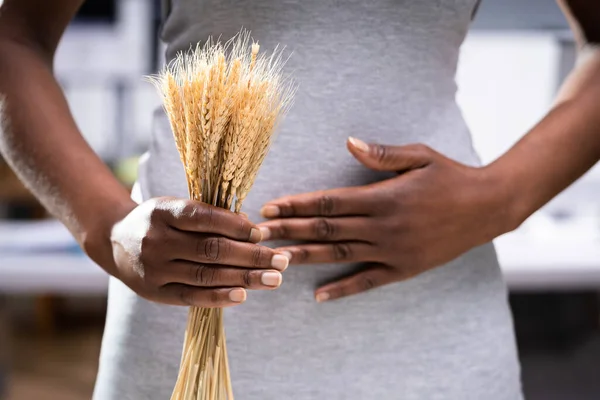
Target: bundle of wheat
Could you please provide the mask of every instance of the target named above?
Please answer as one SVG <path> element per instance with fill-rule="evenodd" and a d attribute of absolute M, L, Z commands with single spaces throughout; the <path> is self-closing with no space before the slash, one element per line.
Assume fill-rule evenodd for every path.
<path fill-rule="evenodd" d="M 270 57 L 259 53 L 259 44 L 250 42 L 249 32 L 242 32 L 225 44 L 210 39 L 202 46 L 181 54 L 160 73 L 150 79 L 157 87 L 162 95 L 166 112 L 169 117 L 177 148 L 185 168 L 190 198 L 224 208 L 239 212 L 270 146 L 276 126 L 289 107 L 294 93 L 294 86 L 282 74 L 283 60 L 277 48 Z M 233 399 L 226 348 L 222 309 L 192 308 L 189 313 L 179 374 L 171 400 L 220 400 Z"/>

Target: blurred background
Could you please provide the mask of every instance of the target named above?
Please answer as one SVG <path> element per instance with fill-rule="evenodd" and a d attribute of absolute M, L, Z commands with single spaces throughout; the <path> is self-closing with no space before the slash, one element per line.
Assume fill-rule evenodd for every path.
<path fill-rule="evenodd" d="M 0 400 L 81 400 L 90 398 L 94 382 L 105 311 L 107 278 L 102 270 L 87 259 L 61 225 L 48 217 L 41 206 L 25 191 L 0 157 Z M 502 267 L 511 292 L 511 302 L 523 368 L 525 394 L 529 400 L 600 399 L 600 316 L 598 294 L 600 287 L 600 173 L 598 167 L 527 221 L 520 229 L 496 240 Z M 135 181 L 137 158 L 148 146 L 152 110 L 161 103 L 151 86 L 141 76 L 154 72 L 161 62 L 162 48 L 155 35 L 160 21 L 159 0 L 88 0 L 64 37 L 57 56 L 56 73 L 65 90 L 74 115 L 87 140 L 127 186 Z M 463 50 L 458 73 L 458 99 L 484 162 L 489 162 L 506 150 L 547 112 L 556 91 L 575 61 L 575 49 L 567 24 L 553 0 L 484 0 Z"/>

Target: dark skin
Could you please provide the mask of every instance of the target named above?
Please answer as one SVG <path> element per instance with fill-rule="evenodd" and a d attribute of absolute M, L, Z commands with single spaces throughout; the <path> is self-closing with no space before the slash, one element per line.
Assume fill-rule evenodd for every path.
<path fill-rule="evenodd" d="M 333 299 L 413 277 L 517 227 L 522 221 L 589 169 L 600 157 L 600 54 L 596 51 L 571 76 L 551 113 L 498 161 L 477 169 L 456 162 L 422 145 L 397 147 L 349 141 L 349 152 L 368 168 L 399 172 L 395 178 L 364 187 L 346 188 L 294 196 L 269 202 L 262 211 L 271 220 L 261 225 L 266 238 L 299 239 L 306 243 L 277 251 L 256 244 L 262 239 L 257 225 L 238 215 L 189 200 L 166 198 L 152 199 L 138 206 L 86 143 L 75 124 L 52 69 L 55 50 L 66 27 L 83 0 L 6 0 L 0 11 L 0 92 L 4 98 L 0 152 L 43 204 L 67 226 L 91 258 L 141 296 L 161 303 L 213 307 L 233 306 L 245 301 L 246 289 L 270 290 L 279 286 L 289 253 L 294 263 L 365 262 L 364 271 L 316 290 L 318 300 Z M 561 5 L 571 23 L 581 46 L 600 42 L 600 4 L 595 0 L 562 0 Z"/>
<path fill-rule="evenodd" d="M 262 215 L 270 221 L 260 224 L 264 239 L 298 240 L 301 244 L 278 249 L 292 253 L 291 264 L 340 263 L 363 263 L 365 268 L 353 275 L 317 288 L 315 295 L 317 301 L 331 300 L 360 293 L 384 285 L 405 280 L 448 262 L 467 251 L 517 227 L 528 217 L 594 165 L 600 158 L 600 52 L 597 48 L 589 54 L 586 62 L 575 69 L 565 84 L 552 111 L 514 147 L 492 164 L 481 168 L 470 167 L 454 161 L 423 145 L 397 146 L 369 144 L 350 137 L 347 144 L 349 152 L 368 169 L 398 172 L 397 177 L 367 186 L 338 189 L 290 196 L 271 201 L 262 208 Z M 600 43 L 600 1 L 571 0 L 558 2 L 569 20 L 581 48 Z"/>
<path fill-rule="evenodd" d="M 331 190 L 287 197 L 270 203 L 261 210 L 264 216 L 273 219 L 261 225 L 264 239 L 304 240 L 304 244 L 283 248 L 292 254 L 291 262 L 295 264 L 334 263 L 365 263 L 365 269 L 354 275 L 320 288 L 316 294 L 319 301 L 351 295 L 386 284 L 410 278 L 453 259 L 475 246 L 488 242 L 495 237 L 498 222 L 505 206 L 499 197 L 495 199 L 492 180 L 478 169 L 465 166 L 447 158 L 423 145 L 396 147 L 368 145 L 351 138 L 348 142 L 348 150 L 367 167 L 377 170 L 398 172 L 398 177 L 366 186 Z M 445 211 L 439 212 L 439 198 L 444 198 Z"/>
<path fill-rule="evenodd" d="M 139 205 L 130 199 L 129 194 L 87 144 L 76 127 L 63 94 L 53 74 L 52 66 L 55 50 L 67 25 L 82 4 L 82 0 L 6 0 L 0 11 L 0 92 L 6 98 L 3 114 L 8 123 L 3 123 L 0 138 L 0 149 L 8 162 L 42 203 L 68 227 L 87 254 L 110 274 L 118 278 L 143 298 L 167 304 L 206 307 L 222 307 L 240 304 L 246 299 L 246 289 L 269 290 L 280 286 L 282 278 L 280 272 L 288 266 L 288 259 L 269 248 L 255 244 L 260 240 L 260 233 L 255 225 L 242 216 L 201 203 L 182 199 L 156 198 Z"/>

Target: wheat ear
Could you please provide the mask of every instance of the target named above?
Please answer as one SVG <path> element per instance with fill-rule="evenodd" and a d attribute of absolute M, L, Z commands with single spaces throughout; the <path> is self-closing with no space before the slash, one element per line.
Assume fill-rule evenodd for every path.
<path fill-rule="evenodd" d="M 271 144 L 276 126 L 289 107 L 295 86 L 282 77 L 283 62 L 279 51 L 268 57 L 259 53 L 260 47 L 257 43 L 250 44 L 249 32 L 242 32 L 225 44 L 210 39 L 204 44 L 182 53 L 161 72 L 150 80 L 160 91 L 173 133 L 176 146 L 185 169 L 190 198 L 228 209 L 233 206 L 239 212 Z M 171 400 L 234 400 L 230 377 L 222 309 L 190 307 L 179 372 Z"/>

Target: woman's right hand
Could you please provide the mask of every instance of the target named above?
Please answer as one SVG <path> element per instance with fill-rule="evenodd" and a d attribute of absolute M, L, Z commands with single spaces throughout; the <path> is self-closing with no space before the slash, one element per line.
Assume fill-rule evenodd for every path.
<path fill-rule="evenodd" d="M 246 298 L 246 289 L 273 289 L 278 287 L 282 280 L 281 272 L 287 268 L 290 257 L 258 244 L 261 239 L 260 230 L 247 219 L 232 212 L 196 201 L 164 197 L 149 200 L 136 207 L 123 219 L 114 226 L 111 233 L 112 250 L 116 269 L 115 276 L 142 297 L 150 300 L 173 305 L 191 305 L 201 307 L 224 307 L 242 303 Z"/>

